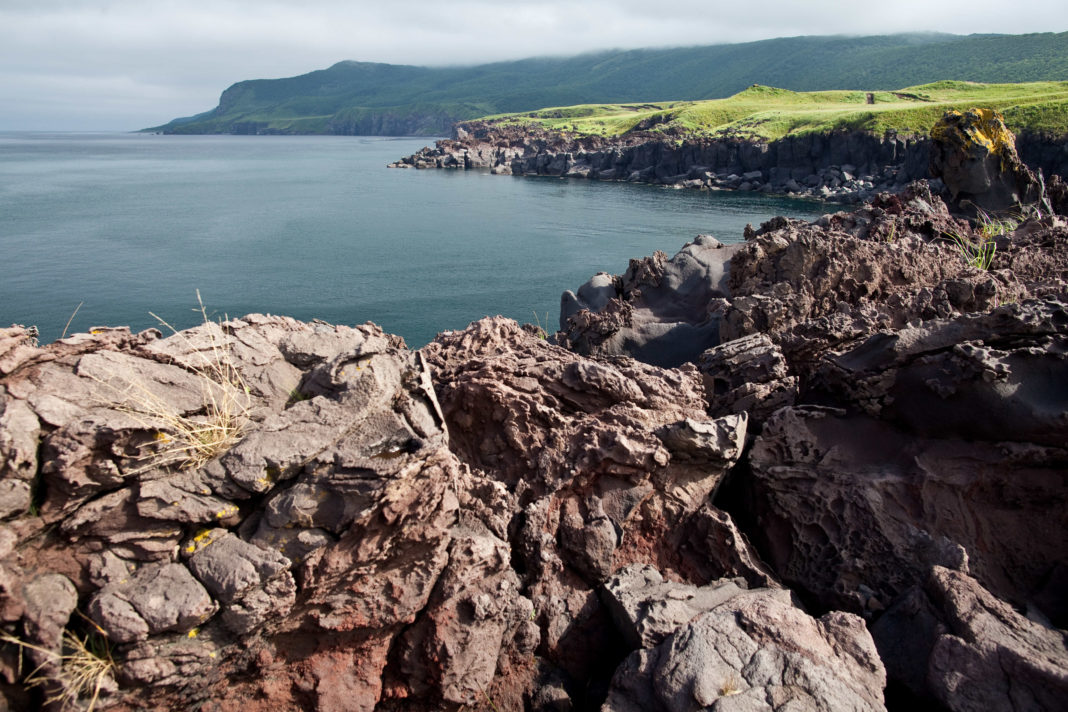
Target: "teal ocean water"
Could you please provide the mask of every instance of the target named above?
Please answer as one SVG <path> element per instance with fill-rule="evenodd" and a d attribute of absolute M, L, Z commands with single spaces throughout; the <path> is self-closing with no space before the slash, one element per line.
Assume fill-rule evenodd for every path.
<path fill-rule="evenodd" d="M 0 324 L 37 325 L 44 343 L 58 338 L 80 302 L 69 333 L 100 325 L 130 325 L 135 331 L 158 325 L 150 311 L 181 329 L 197 323 L 196 289 L 215 316 L 263 312 L 344 324 L 374 321 L 417 348 L 444 330 L 458 329 L 485 315 L 501 314 L 521 321 L 557 324 L 560 292 L 575 288 L 598 271 L 621 273 L 631 259 L 661 249 L 671 255 L 699 233 L 711 233 L 724 242 L 739 242 L 745 223 L 757 224 L 777 214 L 809 218 L 827 211 L 819 204 L 753 195 L 680 191 L 640 185 L 497 176 L 480 173 L 389 169 L 386 164 L 427 144 L 426 138 L 167 136 L 124 134 L 22 134 L 0 134 Z"/>

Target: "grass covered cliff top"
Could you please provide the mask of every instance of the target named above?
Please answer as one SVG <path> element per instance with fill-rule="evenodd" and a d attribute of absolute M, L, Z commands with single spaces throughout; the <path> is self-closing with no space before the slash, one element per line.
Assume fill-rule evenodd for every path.
<path fill-rule="evenodd" d="M 633 131 L 649 131 L 675 135 L 774 140 L 795 134 L 856 130 L 880 134 L 892 129 L 902 134 L 925 135 L 947 109 L 965 110 L 978 105 L 1001 112 L 1009 129 L 1016 133 L 1026 130 L 1068 137 L 1068 81 L 1009 84 L 986 84 L 956 81 L 942 81 L 891 91 L 833 91 L 799 92 L 756 85 L 725 99 L 663 103 L 595 104 L 548 108 L 535 111 L 486 117 L 495 123 L 518 125 L 538 124 L 548 129 L 580 135 L 620 136 Z"/>

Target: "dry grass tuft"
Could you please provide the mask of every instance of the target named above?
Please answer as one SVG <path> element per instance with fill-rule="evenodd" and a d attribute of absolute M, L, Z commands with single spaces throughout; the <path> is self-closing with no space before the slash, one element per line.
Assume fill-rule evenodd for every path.
<path fill-rule="evenodd" d="M 63 636 L 63 649 L 61 653 L 24 641 L 8 633 L 0 633 L 0 642 L 16 645 L 22 650 L 33 650 L 45 656 L 46 660 L 26 677 L 24 681 L 28 687 L 54 686 L 55 690 L 45 700 L 45 706 L 57 704 L 63 709 L 80 709 L 79 702 L 85 700 L 86 712 L 93 712 L 102 692 L 113 683 L 113 674 L 117 667 L 111 655 L 107 640 L 101 635 L 90 633 L 82 639 L 69 630 L 65 630 Z M 46 674 L 45 667 L 59 668 L 56 674 Z"/>
<path fill-rule="evenodd" d="M 141 459 L 144 463 L 134 473 L 158 467 L 198 468 L 234 445 L 242 436 L 250 420 L 250 390 L 234 364 L 231 350 L 224 340 L 225 332 L 220 328 L 221 335 L 209 329 L 210 346 L 206 351 L 198 350 L 184 334 L 156 315 L 151 315 L 185 341 L 190 350 L 202 362 L 191 367 L 201 386 L 203 407 L 200 412 L 189 416 L 178 411 L 143 382 L 129 380 L 119 388 L 111 381 L 105 383 L 123 402 L 118 409 L 133 416 L 147 427 L 156 431 L 155 440 L 142 446 Z M 197 290 L 197 299 L 204 324 L 212 324 Z"/>
<path fill-rule="evenodd" d="M 731 671 L 725 678 L 721 684 L 719 690 L 720 696 L 732 696 L 741 693 L 741 682 L 737 674 Z"/>

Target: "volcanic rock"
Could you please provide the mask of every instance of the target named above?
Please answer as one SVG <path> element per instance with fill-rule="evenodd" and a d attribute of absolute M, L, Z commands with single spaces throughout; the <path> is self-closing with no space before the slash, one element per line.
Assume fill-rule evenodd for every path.
<path fill-rule="evenodd" d="M 837 611 L 814 620 L 795 605 L 788 590 L 725 591 L 723 585 L 706 593 L 700 590 L 689 593 L 710 609 L 680 627 L 659 645 L 632 653 L 616 673 L 603 712 L 650 710 L 668 712 L 708 709 L 767 710 L 808 709 L 826 711 L 847 709 L 862 710 L 885 710 L 879 691 L 885 683 L 885 672 L 869 633 L 859 617 Z"/>
<path fill-rule="evenodd" d="M 719 343 L 719 315 L 712 306 L 726 294 L 726 263 L 739 247 L 725 246 L 710 236 L 704 235 L 685 245 L 670 261 L 661 251 L 643 260 L 632 260 L 625 274 L 615 279 L 600 274 L 574 292 L 565 292 L 561 300 L 560 326 L 569 348 L 587 355 L 612 355 L 625 354 L 654 365 L 673 367 L 694 359 L 696 354 Z"/>
<path fill-rule="evenodd" d="M 1035 173 L 1020 160 L 1015 147 L 1015 137 L 1006 127 L 1002 116 L 992 109 L 974 108 L 964 112 L 950 110 L 931 128 L 930 174 L 942 180 L 954 200 L 988 212 L 1000 212 L 1045 200 L 1044 186 Z"/>

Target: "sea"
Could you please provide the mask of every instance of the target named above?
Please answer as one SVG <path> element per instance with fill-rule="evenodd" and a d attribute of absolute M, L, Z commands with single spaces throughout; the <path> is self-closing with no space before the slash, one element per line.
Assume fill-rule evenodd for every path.
<path fill-rule="evenodd" d="M 127 325 L 136 331 L 168 324 L 179 330 L 201 322 L 197 294 L 213 320 L 258 312 L 351 325 L 373 321 L 417 349 L 443 331 L 460 329 L 484 316 L 497 314 L 556 330 L 561 292 L 576 288 L 598 272 L 623 273 L 629 261 L 662 250 L 671 256 L 699 234 L 711 234 L 725 243 L 739 242 L 747 222 L 756 225 L 778 214 L 811 219 L 835 208 L 820 203 L 745 193 L 702 192 L 643 185 L 554 178 L 497 176 L 482 172 L 388 168 L 388 164 L 433 142 L 425 138 L 305 136 L 171 136 L 130 133 L 0 133 L 0 325 L 36 325 L 42 344 L 93 327 Z"/>

